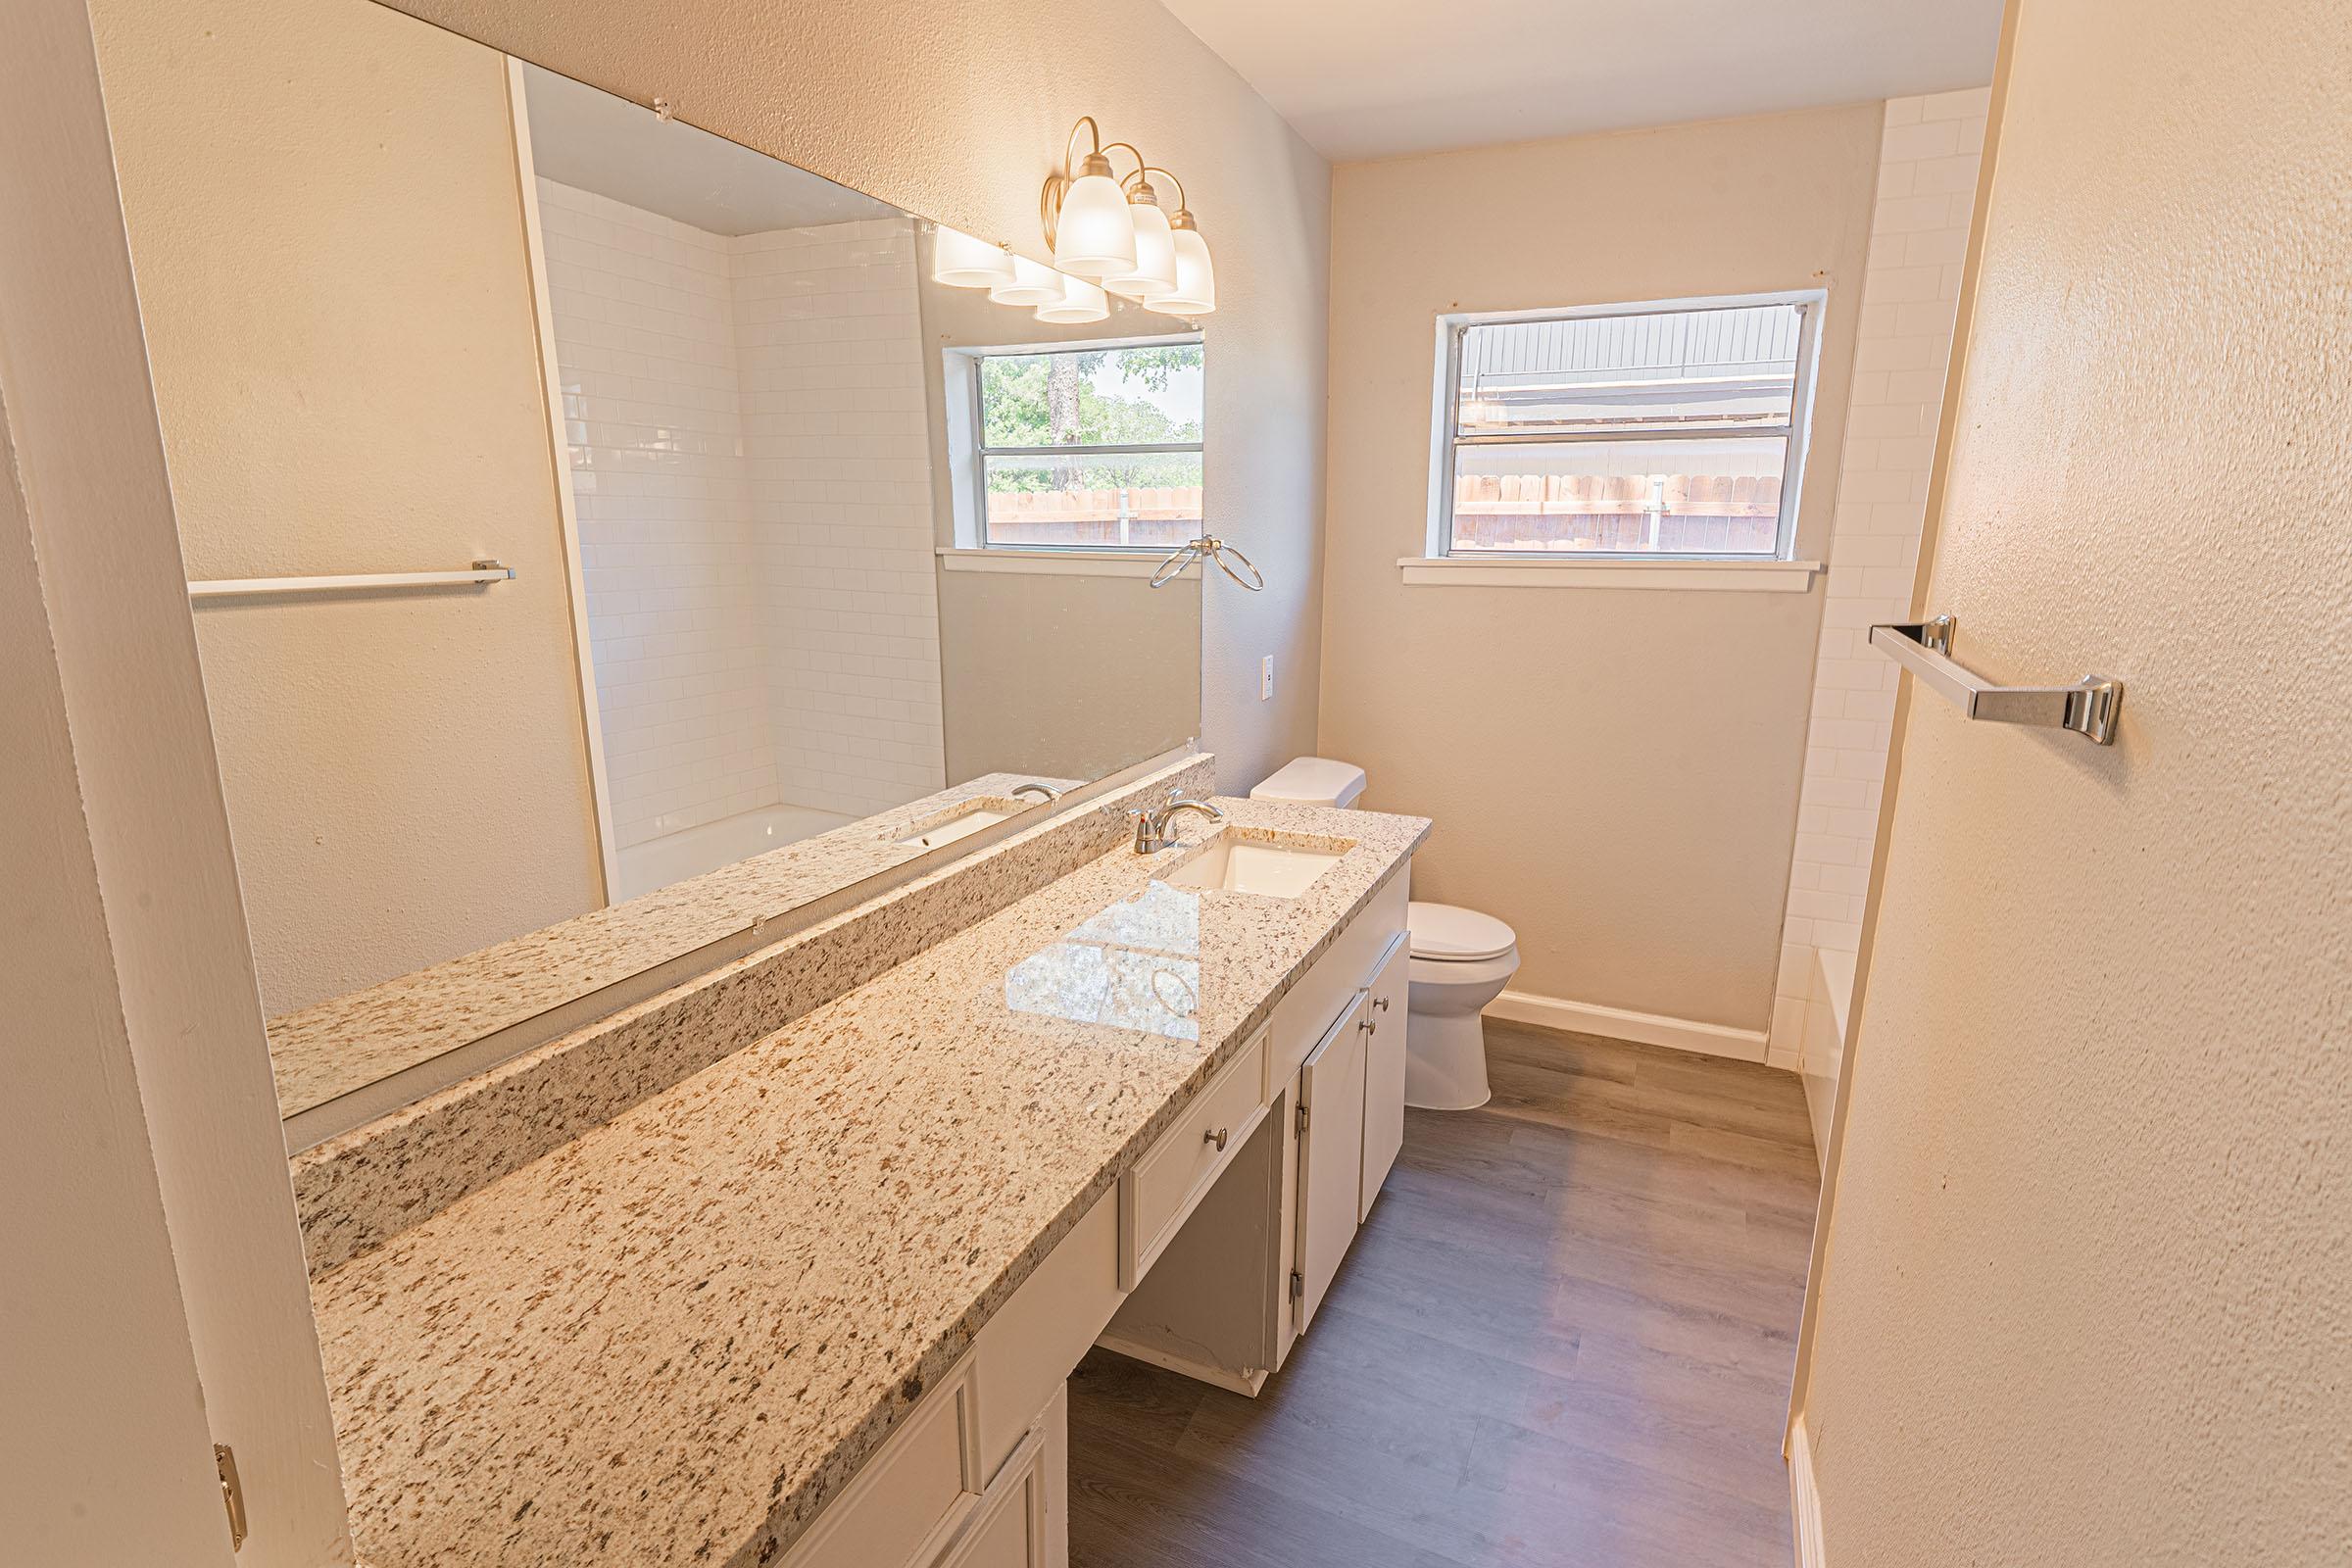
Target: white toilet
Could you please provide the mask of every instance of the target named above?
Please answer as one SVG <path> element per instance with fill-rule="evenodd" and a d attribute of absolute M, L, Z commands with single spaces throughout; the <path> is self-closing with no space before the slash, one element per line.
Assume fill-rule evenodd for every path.
<path fill-rule="evenodd" d="M 1499 919 L 1453 906 L 1416 902 L 1409 905 L 1408 1034 L 1405 1095 L 1408 1105 L 1432 1109 L 1465 1109 L 1484 1104 L 1490 1097 L 1481 1012 L 1507 985 L 1519 962 L 1513 930 Z M 1362 768 L 1335 760 L 1308 757 L 1294 760 L 1250 791 L 1250 799 L 1334 808 L 1349 808 L 1366 786 Z"/>

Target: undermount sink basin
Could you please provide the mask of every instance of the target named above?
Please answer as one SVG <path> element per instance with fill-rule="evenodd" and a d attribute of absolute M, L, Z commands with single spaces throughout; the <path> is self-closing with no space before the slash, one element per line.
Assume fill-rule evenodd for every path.
<path fill-rule="evenodd" d="M 955 842 L 995 824 L 1007 820 L 1026 808 L 1027 803 L 1005 803 L 987 801 L 974 803 L 931 823 L 914 834 L 895 840 L 899 846 L 919 849 L 932 849 Z"/>
<path fill-rule="evenodd" d="M 1280 899 L 1296 898 L 1307 890 L 1323 872 L 1342 858 L 1344 851 L 1298 846 L 1238 836 L 1228 830 L 1209 837 L 1200 847 L 1158 879 L 1174 887 L 1239 892 Z"/>

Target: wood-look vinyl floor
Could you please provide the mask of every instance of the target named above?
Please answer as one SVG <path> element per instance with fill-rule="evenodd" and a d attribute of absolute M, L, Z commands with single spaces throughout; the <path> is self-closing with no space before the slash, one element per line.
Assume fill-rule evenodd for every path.
<path fill-rule="evenodd" d="M 1405 1151 L 1308 1333 L 1255 1401 L 1098 1349 L 1070 1384 L 1072 1568 L 1784 1568 L 1791 1561 L 1788 1484 L 1780 1448 L 1817 1190 L 1817 1168 L 1799 1081 L 1765 1067 L 1490 1020 L 1491 1104 L 1474 1112 L 1409 1112 Z"/>

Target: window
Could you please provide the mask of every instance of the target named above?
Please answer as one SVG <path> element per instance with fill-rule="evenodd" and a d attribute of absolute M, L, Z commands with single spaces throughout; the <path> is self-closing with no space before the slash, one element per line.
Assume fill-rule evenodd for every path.
<path fill-rule="evenodd" d="M 1446 359 L 1434 526 L 1436 553 L 1455 557 L 1578 554 L 1643 558 L 1784 559 L 1790 554 L 1810 400 L 1820 297 L 1807 294 L 1672 308 L 1625 307 L 1571 313 L 1447 318 L 1441 341 Z"/>
<path fill-rule="evenodd" d="M 973 378 L 977 428 L 978 545 L 1029 549 L 1166 551 L 1202 533 L 1203 345 L 1196 340 L 978 355 Z"/>

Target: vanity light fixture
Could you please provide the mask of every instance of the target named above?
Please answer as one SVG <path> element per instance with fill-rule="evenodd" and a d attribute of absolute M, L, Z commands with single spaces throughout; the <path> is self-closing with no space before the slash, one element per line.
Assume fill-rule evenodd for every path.
<path fill-rule="evenodd" d="M 996 288 L 1016 285 L 1015 259 L 1008 249 L 939 224 L 933 234 L 933 280 L 945 286 Z"/>
<path fill-rule="evenodd" d="M 1063 299 L 1063 276 L 1052 269 L 1018 254 L 1012 256 L 1013 281 L 991 288 L 988 298 L 995 303 L 1013 306 L 1034 307 L 1057 304 Z"/>
<path fill-rule="evenodd" d="M 1176 187 L 1178 210 L 1170 220 L 1177 276 L 1171 290 L 1144 296 L 1146 308 L 1166 314 L 1196 317 L 1213 313 L 1216 303 L 1214 272 L 1209 251 L 1189 209 L 1181 180 L 1165 170 L 1151 171 L 1165 174 Z"/>
<path fill-rule="evenodd" d="M 1128 272 L 1137 263 L 1137 237 L 1127 199 L 1115 177 L 1096 122 L 1089 116 L 1079 118 L 1066 141 L 1063 168 L 1048 177 L 1041 191 L 1041 214 L 1056 270 L 1087 279 L 1100 279 Z M 1087 131 L 1094 149 L 1081 159 L 1074 153 L 1079 130 Z"/>
<path fill-rule="evenodd" d="M 1104 289 L 1163 314 L 1195 318 L 1214 312 L 1216 299 L 1213 263 L 1185 198 L 1182 181 L 1165 168 L 1149 164 L 1131 143 L 1102 143 L 1099 124 L 1088 115 L 1079 119 L 1065 142 L 1063 167 L 1046 179 L 1040 197 L 1041 223 L 1056 269 L 1076 278 L 1099 281 Z M 1135 160 L 1136 169 L 1122 179 L 1114 178 L 1109 154 L 1122 150 Z M 1177 209 L 1172 216 L 1162 213 L 1156 175 L 1176 187 Z M 1040 319 L 1102 319 L 1093 315 L 1049 317 L 1041 309 Z M 1092 150 L 1080 157 L 1075 148 L 1081 131 L 1088 136 Z M 991 298 L 1012 304 L 1004 294 L 992 292 Z"/>
<path fill-rule="evenodd" d="M 1108 318 L 1109 305 L 1103 287 L 1086 279 L 1065 275 L 1061 277 L 1062 294 L 1058 300 L 1039 306 L 1034 314 L 1037 320 L 1057 324 L 1076 324 L 1096 322 Z"/>
<path fill-rule="evenodd" d="M 1134 267 L 1103 280 L 1105 290 L 1138 302 L 1151 296 L 1174 291 L 1178 279 L 1174 241 L 1169 220 L 1159 207 L 1157 192 L 1150 180 L 1151 169 L 1141 167 L 1125 180 L 1129 215 L 1134 224 L 1138 255 Z"/>

